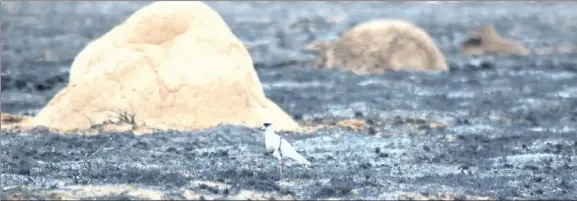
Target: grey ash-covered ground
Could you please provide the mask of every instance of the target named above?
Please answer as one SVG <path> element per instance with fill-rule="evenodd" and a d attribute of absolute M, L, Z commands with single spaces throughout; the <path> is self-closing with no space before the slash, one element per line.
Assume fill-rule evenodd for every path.
<path fill-rule="evenodd" d="M 249 47 L 266 94 L 302 124 L 329 125 L 344 119 L 363 119 L 370 127 L 360 131 L 337 128 L 326 128 L 311 134 L 286 132 L 285 137 L 314 164 L 310 169 L 289 162 L 285 182 L 278 182 L 277 160 L 264 154 L 263 136 L 252 129 L 225 125 L 196 132 L 173 131 L 140 136 L 124 133 L 108 133 L 96 136 L 58 135 L 41 128 L 24 133 L 0 133 L 2 200 L 16 195 L 26 198 L 44 198 L 38 192 L 63 189 L 71 185 L 97 185 L 128 184 L 163 192 L 163 198 L 183 199 L 183 191 L 192 191 L 205 198 L 231 198 L 243 191 L 257 192 L 304 199 L 338 198 L 345 199 L 396 199 L 401 191 L 429 197 L 441 193 L 452 194 L 453 198 L 470 199 L 475 196 L 503 199 L 575 199 L 577 194 L 577 62 L 574 55 L 481 57 L 485 64 L 477 67 L 465 65 L 470 58 L 459 55 L 456 46 L 471 30 L 485 23 L 493 23 L 502 34 L 513 30 L 522 33 L 515 39 L 528 47 L 566 43 L 576 44 L 577 16 L 572 10 L 570 2 L 556 3 L 448 3 L 442 4 L 367 2 L 357 3 L 331 2 L 209 2 L 221 14 L 235 33 Z M 8 2 L 2 4 L 2 112 L 34 115 L 67 81 L 67 70 L 76 53 L 90 40 L 106 32 L 146 2 L 28 2 L 19 10 Z M 334 37 L 351 26 L 366 19 L 393 17 L 410 20 L 428 31 L 449 59 L 451 71 L 444 73 L 411 73 L 397 72 L 378 75 L 360 76 L 345 72 L 309 68 L 313 56 L 299 51 L 307 42 Z M 127 193 L 84 198 L 136 198 Z M 39 61 L 47 48 L 56 59 L 52 61 Z M 199 184 L 194 181 L 211 181 L 220 185 Z M 446 125 L 435 128 L 432 123 Z"/>

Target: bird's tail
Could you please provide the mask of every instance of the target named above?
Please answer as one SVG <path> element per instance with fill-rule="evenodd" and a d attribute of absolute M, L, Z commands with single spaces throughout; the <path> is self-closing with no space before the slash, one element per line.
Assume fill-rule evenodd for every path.
<path fill-rule="evenodd" d="M 293 159 L 299 163 L 306 166 L 310 166 L 311 164 L 308 160 L 301 155 L 299 154 L 295 154 Z"/>

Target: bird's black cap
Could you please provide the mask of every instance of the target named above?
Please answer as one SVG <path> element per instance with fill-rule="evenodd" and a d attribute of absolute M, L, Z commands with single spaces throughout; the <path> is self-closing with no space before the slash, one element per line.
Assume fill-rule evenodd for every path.
<path fill-rule="evenodd" d="M 264 123 L 263 126 L 265 127 L 267 127 L 273 124 L 270 123 Z"/>

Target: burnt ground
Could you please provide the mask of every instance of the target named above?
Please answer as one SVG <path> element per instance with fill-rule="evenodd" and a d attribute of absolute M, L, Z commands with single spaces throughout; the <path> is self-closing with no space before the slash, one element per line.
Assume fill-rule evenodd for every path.
<path fill-rule="evenodd" d="M 107 133 L 96 136 L 61 135 L 41 128 L 18 134 L 1 131 L 1 174 L 2 198 L 37 198 L 52 199 L 60 197 L 107 199 L 163 198 L 167 199 L 238 198 L 249 192 L 267 197 L 309 199 L 333 198 L 348 199 L 394 199 L 443 196 L 451 198 L 472 199 L 478 196 L 499 199 L 573 199 L 577 196 L 576 160 L 577 153 L 577 55 L 517 56 L 482 56 L 483 66 L 467 65 L 472 58 L 459 55 L 456 48 L 470 30 L 486 23 L 493 23 L 502 35 L 517 40 L 529 48 L 560 44 L 577 44 L 574 3 L 473 2 L 440 4 L 369 2 L 210 2 L 250 50 L 267 96 L 277 103 L 302 124 L 329 125 L 343 119 L 363 119 L 370 127 L 357 131 L 338 128 L 325 128 L 311 134 L 287 132 L 283 135 L 314 164 L 310 169 L 289 162 L 284 182 L 278 182 L 276 159 L 264 154 L 263 136 L 248 128 L 225 125 L 200 131 L 173 131 L 137 136 L 127 133 Z M 68 68 L 75 55 L 89 40 L 104 33 L 145 2 L 2 2 L 2 113 L 35 114 L 67 81 Z M 452 71 L 445 73 L 415 73 L 393 72 L 379 75 L 361 76 L 346 72 L 308 68 L 313 56 L 298 50 L 309 41 L 335 38 L 341 32 L 366 19 L 395 17 L 409 20 L 427 30 L 447 56 Z M 86 193 L 78 193 L 78 186 L 103 187 Z M 135 189 L 148 189 L 146 193 L 134 194 Z"/>

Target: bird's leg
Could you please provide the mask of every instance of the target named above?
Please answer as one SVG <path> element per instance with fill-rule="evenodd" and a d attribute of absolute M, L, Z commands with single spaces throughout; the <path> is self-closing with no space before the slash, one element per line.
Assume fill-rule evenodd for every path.
<path fill-rule="evenodd" d="M 282 163 L 284 163 L 282 157 L 281 158 L 279 161 L 279 165 L 280 175 L 279 180 L 282 180 L 283 176 L 283 168 L 284 164 Z"/>
<path fill-rule="evenodd" d="M 280 158 L 279 156 L 279 165 L 280 175 L 279 180 L 282 180 L 283 176 L 283 166 L 284 168 L 283 154 L 281 150 L 283 149 L 281 149 L 282 141 L 282 136 L 279 141 L 279 146 L 278 150 Z"/>

